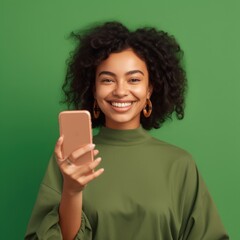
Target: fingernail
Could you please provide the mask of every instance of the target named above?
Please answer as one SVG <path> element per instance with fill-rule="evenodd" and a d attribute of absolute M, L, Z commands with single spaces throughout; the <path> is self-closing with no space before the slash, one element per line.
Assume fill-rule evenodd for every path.
<path fill-rule="evenodd" d="M 95 148 L 95 144 L 90 144 L 90 148 L 94 149 Z"/>
<path fill-rule="evenodd" d="M 98 158 L 94 161 L 101 162 L 102 158 L 100 157 Z"/>
<path fill-rule="evenodd" d="M 63 140 L 63 136 L 60 136 L 58 140 L 59 142 Z"/>

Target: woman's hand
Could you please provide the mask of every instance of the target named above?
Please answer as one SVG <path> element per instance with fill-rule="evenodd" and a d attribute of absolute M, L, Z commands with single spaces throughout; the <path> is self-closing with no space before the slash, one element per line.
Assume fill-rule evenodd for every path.
<path fill-rule="evenodd" d="M 88 183 L 103 173 L 104 169 L 102 168 L 95 171 L 94 170 L 99 164 L 101 162 L 101 158 L 98 158 L 92 162 L 81 164 L 80 157 L 86 153 L 93 150 L 95 146 L 94 144 L 89 144 L 74 151 L 68 158 L 64 159 L 61 151 L 64 138 L 60 137 L 57 142 L 55 146 L 55 153 L 57 160 L 58 165 L 63 176 L 64 181 L 63 186 L 63 191 L 71 195 L 81 192 Z M 98 155 L 98 150 L 94 150 L 94 156 Z"/>

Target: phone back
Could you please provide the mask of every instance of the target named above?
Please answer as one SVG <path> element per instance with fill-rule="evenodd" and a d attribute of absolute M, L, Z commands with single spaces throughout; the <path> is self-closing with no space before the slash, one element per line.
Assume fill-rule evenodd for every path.
<path fill-rule="evenodd" d="M 91 118 L 90 113 L 87 111 L 80 110 L 78 111 L 64 111 L 59 114 L 60 135 L 65 137 L 64 138 L 62 151 L 64 159 L 68 157 L 71 153 L 79 148 L 84 146 L 90 143 L 92 143 L 92 139 Z M 93 161 L 93 152 L 91 151 L 87 153 L 80 157 L 80 161 L 77 161 L 82 164 L 86 162 Z"/>

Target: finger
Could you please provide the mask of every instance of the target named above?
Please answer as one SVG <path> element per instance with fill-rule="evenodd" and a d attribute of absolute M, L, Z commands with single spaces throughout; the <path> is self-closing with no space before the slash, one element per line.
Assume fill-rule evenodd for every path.
<path fill-rule="evenodd" d="M 81 180 L 81 183 L 84 187 L 85 186 L 91 181 L 99 176 L 104 172 L 104 168 L 100 168 L 102 169 L 99 169 L 96 171 L 86 176 Z"/>
<path fill-rule="evenodd" d="M 73 162 L 80 157 L 86 153 L 94 149 L 95 145 L 96 144 L 87 144 L 89 145 L 85 145 L 85 146 L 78 149 L 73 152 L 69 157 Z"/>
<path fill-rule="evenodd" d="M 75 177 L 78 178 L 84 175 L 86 175 L 93 172 L 93 171 L 100 163 L 102 159 L 100 157 L 98 158 L 92 162 L 88 163 L 78 167 L 76 167 L 76 173 Z"/>
<path fill-rule="evenodd" d="M 100 152 L 96 149 L 95 148 L 93 152 L 94 156 L 95 156 Z"/>
<path fill-rule="evenodd" d="M 64 172 L 68 174 L 75 174 L 73 173 L 80 170 L 77 170 L 77 166 L 72 161 L 70 158 L 65 158 L 67 159 L 58 160 L 58 164 L 59 166 L 62 170 L 62 172 Z"/>
<path fill-rule="evenodd" d="M 63 159 L 62 152 L 63 137 L 64 136 L 60 136 L 58 140 L 57 141 L 56 145 L 55 146 L 55 150 L 54 150 L 56 157 L 58 160 L 62 160 Z"/>

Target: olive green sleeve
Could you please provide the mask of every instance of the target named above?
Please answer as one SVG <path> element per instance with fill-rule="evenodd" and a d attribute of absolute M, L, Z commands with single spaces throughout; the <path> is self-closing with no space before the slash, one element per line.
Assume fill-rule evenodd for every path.
<path fill-rule="evenodd" d="M 32 213 L 27 229 L 25 237 L 26 240 L 39 239 L 45 240 L 56 239 L 62 240 L 62 236 L 60 227 L 58 223 L 59 221 L 59 217 L 58 210 L 61 197 L 61 193 L 62 177 L 55 160 L 52 156 L 46 174 L 40 187 L 37 199 L 34 207 Z M 87 218 L 83 212 L 82 215 L 82 223 L 78 233 L 75 239 L 82 240 L 92 240 L 92 234 L 91 227 Z"/>
<path fill-rule="evenodd" d="M 192 179 L 191 184 L 196 190 L 196 191 L 190 213 L 184 233 L 183 240 L 195 240 L 199 239 L 204 240 L 225 240 L 230 239 L 226 232 L 219 216 L 215 205 L 211 197 L 203 180 L 196 167 L 193 169 L 189 175 L 190 175 Z"/>

